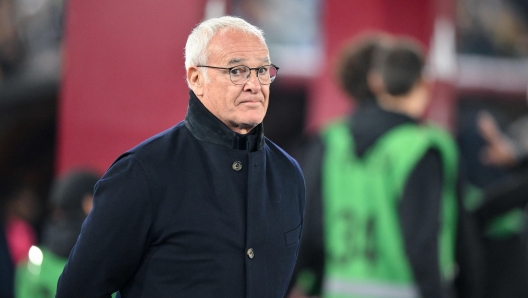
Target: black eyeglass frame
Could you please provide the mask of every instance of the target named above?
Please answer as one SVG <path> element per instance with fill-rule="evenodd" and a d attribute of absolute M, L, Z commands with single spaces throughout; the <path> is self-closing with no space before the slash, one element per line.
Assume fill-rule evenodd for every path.
<path fill-rule="evenodd" d="M 226 67 L 220 67 L 204 65 L 198 65 L 195 67 L 202 67 L 211 68 L 215 69 L 228 70 L 229 76 L 232 83 L 236 85 L 244 85 L 249 79 L 251 75 L 251 71 L 254 70 L 256 71 L 257 78 L 260 84 L 265 85 L 270 85 L 275 79 L 277 75 L 277 74 L 272 78 L 270 76 L 270 82 L 266 84 L 261 82 L 259 75 L 259 70 L 266 67 L 273 67 L 277 70 L 276 71 L 278 74 L 279 67 L 273 64 L 268 64 L 270 65 L 264 65 L 259 67 L 253 68 L 251 68 L 245 65 L 239 65 L 228 68 Z M 239 67 L 245 67 L 249 69 L 250 70 L 245 82 L 244 83 L 238 84 L 234 83 L 231 76 L 231 70 L 236 68 Z"/>

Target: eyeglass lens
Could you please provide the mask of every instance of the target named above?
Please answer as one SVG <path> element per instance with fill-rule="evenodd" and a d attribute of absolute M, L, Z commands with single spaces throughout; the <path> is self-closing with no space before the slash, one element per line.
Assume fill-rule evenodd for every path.
<path fill-rule="evenodd" d="M 251 74 L 251 69 L 246 66 L 239 66 L 231 69 L 230 74 L 231 81 L 235 84 L 243 84 L 248 81 Z M 269 84 L 274 81 L 277 74 L 277 70 L 275 66 L 270 65 L 268 66 L 263 66 L 257 69 L 257 76 L 260 83 L 265 85 Z"/>

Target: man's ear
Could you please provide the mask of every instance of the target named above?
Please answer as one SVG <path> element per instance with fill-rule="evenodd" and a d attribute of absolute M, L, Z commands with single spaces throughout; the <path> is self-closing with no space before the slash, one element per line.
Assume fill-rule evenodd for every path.
<path fill-rule="evenodd" d="M 198 68 L 194 67 L 190 67 L 187 71 L 187 81 L 189 85 L 189 87 L 194 91 L 195 95 L 199 97 L 203 95 L 203 85 L 205 78 L 203 74 Z"/>
<path fill-rule="evenodd" d="M 374 95 L 378 96 L 385 92 L 385 88 L 384 86 L 383 79 L 380 73 L 374 71 L 370 71 L 367 76 L 367 82 L 370 89 Z"/>
<path fill-rule="evenodd" d="M 419 81 L 419 84 L 425 88 L 430 91 L 433 87 L 433 83 L 432 82 L 428 77 L 424 76 L 422 76 Z"/>
<path fill-rule="evenodd" d="M 89 194 L 85 194 L 82 199 L 82 208 L 86 216 L 89 214 L 93 206 L 93 195 Z"/>

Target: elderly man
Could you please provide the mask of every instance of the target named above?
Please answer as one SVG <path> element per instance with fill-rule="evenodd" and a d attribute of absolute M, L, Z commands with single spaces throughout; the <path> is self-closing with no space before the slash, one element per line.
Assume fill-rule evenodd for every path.
<path fill-rule="evenodd" d="M 84 223 L 79 239 L 59 280 L 57 297 L 108 297 L 115 292 L 122 297 L 284 297 L 297 256 L 303 217 L 305 190 L 303 177 L 297 162 L 264 136 L 262 122 L 269 103 L 269 86 L 276 77 L 278 68 L 272 64 L 261 30 L 238 18 L 227 16 L 204 21 L 193 30 L 188 39 L 185 52 L 188 85 L 191 89 L 187 117 L 174 127 L 147 140 L 120 156 L 96 185 L 93 210 Z"/>

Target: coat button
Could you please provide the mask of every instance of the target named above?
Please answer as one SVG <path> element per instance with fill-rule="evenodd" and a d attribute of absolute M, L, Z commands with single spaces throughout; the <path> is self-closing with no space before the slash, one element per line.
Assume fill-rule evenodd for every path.
<path fill-rule="evenodd" d="M 254 258 L 254 252 L 252 248 L 249 248 L 247 251 L 247 255 L 250 259 Z"/>
<path fill-rule="evenodd" d="M 236 171 L 240 171 L 242 168 L 242 163 L 239 161 L 235 161 L 232 165 L 232 169 Z"/>

